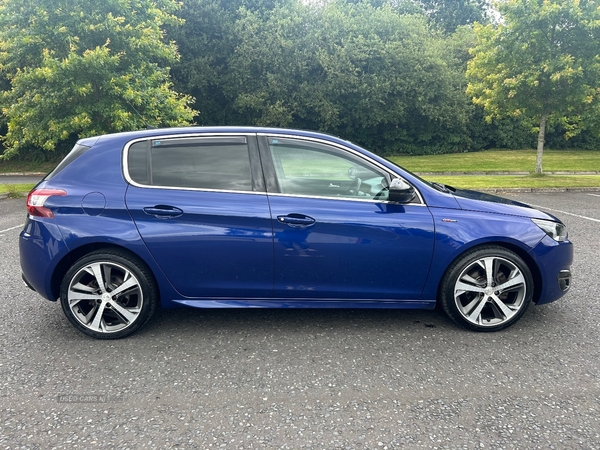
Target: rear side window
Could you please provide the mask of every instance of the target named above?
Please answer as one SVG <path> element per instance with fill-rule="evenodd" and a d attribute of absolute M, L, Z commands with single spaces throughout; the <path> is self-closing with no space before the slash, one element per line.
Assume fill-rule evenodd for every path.
<path fill-rule="evenodd" d="M 76 159 L 82 155 L 92 147 L 85 146 L 80 144 L 76 144 L 73 148 L 67 155 L 56 167 L 56 168 L 45 177 L 44 180 L 48 180 L 52 178 L 60 172 L 66 167 L 70 164 Z"/>
<path fill-rule="evenodd" d="M 186 138 L 153 139 L 134 143 L 129 147 L 127 157 L 127 168 L 130 179 L 141 185 L 180 188 L 192 188 L 216 190 L 252 191 L 252 177 L 248 144 L 245 137 L 211 137 L 201 138 Z"/>

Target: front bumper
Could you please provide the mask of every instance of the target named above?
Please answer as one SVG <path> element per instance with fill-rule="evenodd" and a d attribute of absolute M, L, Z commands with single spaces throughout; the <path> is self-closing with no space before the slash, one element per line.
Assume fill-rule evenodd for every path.
<path fill-rule="evenodd" d="M 558 275 L 558 282 L 560 290 L 565 293 L 569 290 L 571 286 L 572 276 L 571 270 L 561 270 Z"/>
<path fill-rule="evenodd" d="M 562 242 L 557 242 L 546 235 L 540 242 L 530 253 L 536 262 L 539 270 L 540 279 L 539 294 L 534 297 L 537 304 L 545 304 L 558 300 L 570 290 L 572 279 L 571 265 L 573 260 L 573 247 L 572 243 L 568 241 Z"/>

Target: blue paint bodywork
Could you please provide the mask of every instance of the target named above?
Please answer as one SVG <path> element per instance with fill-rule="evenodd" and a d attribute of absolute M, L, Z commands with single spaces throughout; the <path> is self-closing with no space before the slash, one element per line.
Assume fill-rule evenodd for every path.
<path fill-rule="evenodd" d="M 295 130 L 244 128 L 191 128 L 118 133 L 79 141 L 90 149 L 55 175 L 42 181 L 36 188 L 63 189 L 68 195 L 50 197 L 44 205 L 54 212 L 54 218 L 29 217 L 20 238 L 21 267 L 27 283 L 48 300 L 57 300 L 63 275 L 75 260 L 96 248 L 124 248 L 145 262 L 156 280 L 163 308 L 182 307 L 335 307 L 434 308 L 439 286 L 448 267 L 468 250 L 485 245 L 500 245 L 515 251 L 528 263 L 536 281 L 534 299 L 539 305 L 562 297 L 557 280 L 560 270 L 569 270 L 574 253 L 570 241 L 556 242 L 530 220 L 534 218 L 557 221 L 555 217 L 522 204 L 470 191 L 445 192 L 362 148 L 332 136 Z M 315 139 L 358 154 L 411 184 L 417 191 L 422 202 L 403 205 L 390 202 L 292 196 L 269 192 L 219 192 L 195 189 L 147 188 L 129 184 L 124 173 L 123 151 L 131 140 L 156 136 L 188 136 L 233 134 L 251 137 L 273 135 Z M 315 220 L 311 226 L 297 227 L 280 222 L 277 217 L 291 215 Z M 180 212 L 166 218 L 147 209 L 166 205 Z"/>

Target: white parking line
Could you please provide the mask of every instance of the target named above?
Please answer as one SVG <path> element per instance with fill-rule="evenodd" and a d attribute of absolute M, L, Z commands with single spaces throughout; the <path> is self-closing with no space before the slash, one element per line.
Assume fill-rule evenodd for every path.
<path fill-rule="evenodd" d="M 538 209 L 542 210 L 546 210 L 556 212 L 563 214 L 572 216 L 587 220 L 588 220 L 600 223 L 600 219 L 597 219 L 572 213 L 567 212 L 550 208 L 543 206 L 530 204 L 530 206 L 532 206 Z"/>
<path fill-rule="evenodd" d="M 592 196 L 600 197 L 600 195 L 598 194 L 586 194 Z"/>
<path fill-rule="evenodd" d="M 24 225 L 25 224 L 21 224 L 7 229 L 1 230 L 0 231 L 0 235 L 4 233 L 18 228 L 22 228 Z"/>

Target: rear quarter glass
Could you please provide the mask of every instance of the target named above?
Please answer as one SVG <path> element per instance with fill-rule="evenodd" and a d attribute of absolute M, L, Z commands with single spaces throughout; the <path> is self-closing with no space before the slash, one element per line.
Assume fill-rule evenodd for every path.
<path fill-rule="evenodd" d="M 89 150 L 91 147 L 79 144 L 75 144 L 73 148 L 61 162 L 57 165 L 55 169 L 48 174 L 44 179 L 45 182 L 51 179 L 65 168 L 75 160 Z"/>

